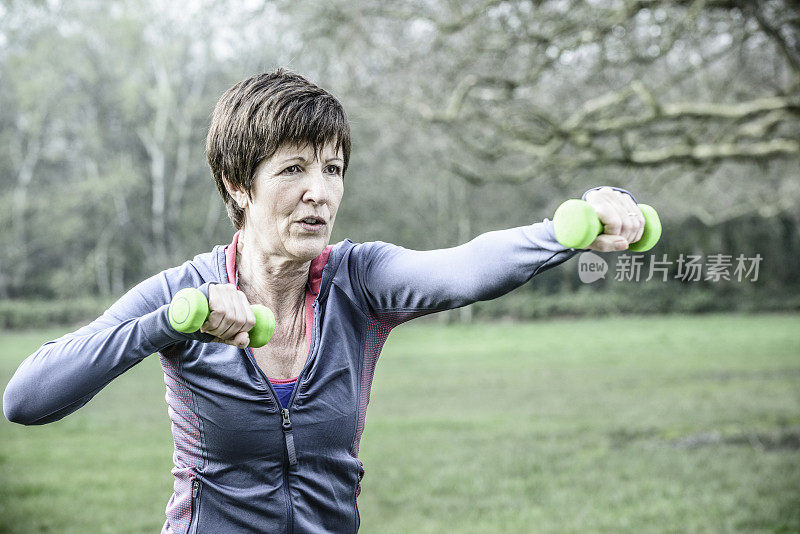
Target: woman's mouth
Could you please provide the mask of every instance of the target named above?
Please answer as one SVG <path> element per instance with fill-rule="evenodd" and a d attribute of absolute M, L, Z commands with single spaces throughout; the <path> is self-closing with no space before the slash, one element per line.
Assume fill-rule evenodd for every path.
<path fill-rule="evenodd" d="M 326 223 L 323 219 L 316 217 L 308 217 L 296 222 L 304 229 L 310 232 L 320 232 L 326 227 Z"/>

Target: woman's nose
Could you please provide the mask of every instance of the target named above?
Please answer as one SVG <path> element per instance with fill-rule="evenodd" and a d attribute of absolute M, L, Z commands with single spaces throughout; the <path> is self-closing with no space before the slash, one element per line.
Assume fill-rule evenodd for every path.
<path fill-rule="evenodd" d="M 310 202 L 320 205 L 328 202 L 329 194 L 327 183 L 322 171 L 319 171 L 310 173 L 305 191 L 303 197 L 303 201 Z"/>

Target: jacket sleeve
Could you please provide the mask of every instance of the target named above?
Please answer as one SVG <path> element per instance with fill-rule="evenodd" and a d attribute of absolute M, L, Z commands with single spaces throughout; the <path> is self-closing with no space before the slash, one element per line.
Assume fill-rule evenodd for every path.
<path fill-rule="evenodd" d="M 171 293 L 165 274 L 161 273 L 137 285 L 92 323 L 74 332 L 45 344 L 23 361 L 6 387 L 3 397 L 3 411 L 9 421 L 28 425 L 49 423 L 60 419 L 84 405 L 108 383 L 149 355 L 181 341 L 186 341 L 189 337 L 172 329 L 167 316 Z"/>
<path fill-rule="evenodd" d="M 356 246 L 358 287 L 372 314 L 377 316 L 388 313 L 407 313 L 416 315 L 463 306 L 477 301 L 497 298 L 520 286 L 537 274 L 564 262 L 579 251 L 563 247 L 555 240 L 551 220 L 546 220 L 527 226 L 485 233 L 462 245 L 452 248 L 427 251 L 417 251 L 382 242 L 367 243 Z"/>
<path fill-rule="evenodd" d="M 547 219 L 532 225 L 485 233 L 467 243 L 453 248 L 427 251 L 416 251 L 383 242 L 364 243 L 355 247 L 356 264 L 355 275 L 357 287 L 368 307 L 367 312 L 375 316 L 390 316 L 399 321 L 432 312 L 464 306 L 474 302 L 497 298 L 524 284 L 537 274 L 563 263 L 581 250 L 563 247 L 555 238 L 552 221 Z M 613 188 L 628 194 L 624 189 Z"/>

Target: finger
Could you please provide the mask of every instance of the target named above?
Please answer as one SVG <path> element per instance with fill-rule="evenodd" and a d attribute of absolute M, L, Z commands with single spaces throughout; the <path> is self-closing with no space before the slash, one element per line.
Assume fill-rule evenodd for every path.
<path fill-rule="evenodd" d="M 237 290 L 231 294 L 232 308 L 232 315 L 234 320 L 228 332 L 229 339 L 242 339 L 240 334 L 246 334 L 252 326 L 248 326 L 248 309 L 252 315 L 252 312 L 246 297 L 243 292 Z M 245 342 L 239 341 L 235 344 L 242 347 L 247 346 L 249 339 Z"/>
<path fill-rule="evenodd" d="M 616 235 L 601 234 L 589 245 L 588 249 L 604 252 L 610 252 L 624 250 L 628 247 L 629 242 L 620 236 Z"/>
<path fill-rule="evenodd" d="M 243 292 L 240 292 L 243 301 L 243 305 L 245 316 L 245 323 L 243 327 L 244 331 L 248 332 L 255 326 L 256 320 L 255 314 L 253 311 L 252 307 Z"/>
<path fill-rule="evenodd" d="M 603 225 L 603 233 L 611 235 L 620 235 L 622 227 L 622 219 L 620 215 L 620 210 L 604 197 L 598 196 L 594 198 L 591 204 L 595 211 L 600 221 Z"/>
<path fill-rule="evenodd" d="M 238 347 L 239 348 L 246 348 L 249 344 L 249 335 L 245 333 L 240 333 L 232 338 L 223 339 L 216 337 L 211 341 Z"/>
<path fill-rule="evenodd" d="M 622 200 L 626 210 L 626 218 L 630 228 L 630 234 L 626 237 L 630 243 L 634 243 L 640 240 L 643 233 L 645 221 L 641 210 L 629 195 L 623 193 L 619 193 L 622 195 Z"/>
<path fill-rule="evenodd" d="M 217 330 L 225 314 L 224 299 L 226 290 L 224 284 L 213 284 L 209 286 L 208 295 L 208 301 L 210 313 L 207 319 L 201 327 L 201 332 L 210 333 Z"/>
<path fill-rule="evenodd" d="M 631 240 L 631 243 L 635 243 L 641 239 L 644 232 L 644 227 L 645 223 L 643 211 L 635 201 L 628 195 L 623 194 L 629 208 L 629 212 L 637 214 L 632 218 L 636 220 L 637 231 Z"/>
<path fill-rule="evenodd" d="M 237 305 L 237 319 L 241 321 L 240 331 L 247 332 L 255 325 L 255 315 L 245 294 L 241 291 L 237 291 L 236 295 Z"/>
<path fill-rule="evenodd" d="M 204 333 L 210 333 L 214 331 L 218 328 L 221 321 L 224 316 L 224 310 L 220 309 L 216 309 L 210 311 L 209 315 L 206 321 L 201 327 L 200 331 Z"/>
<path fill-rule="evenodd" d="M 228 333 L 231 323 L 230 317 L 225 309 L 219 309 L 211 313 L 209 317 L 209 321 L 201 327 L 201 331 L 222 339 L 226 339 L 230 337 Z"/>
<path fill-rule="evenodd" d="M 237 307 L 236 289 L 231 291 L 227 291 L 225 295 L 225 315 L 221 321 L 215 335 L 223 339 L 232 339 L 240 330 L 238 326 L 240 323 L 237 316 L 238 312 Z"/>
<path fill-rule="evenodd" d="M 240 348 L 244 348 L 249 346 L 250 340 L 248 332 L 239 332 L 232 340 L 235 345 Z"/>
<path fill-rule="evenodd" d="M 632 217 L 623 197 L 628 195 L 613 190 L 608 199 L 608 201 L 620 221 L 620 225 L 616 235 L 620 236 L 630 243 L 630 240 L 635 236 L 632 220 L 631 222 Z M 604 233 L 611 233 L 607 231 Z"/>
<path fill-rule="evenodd" d="M 229 332 L 235 321 L 235 305 L 232 299 L 232 289 L 223 287 L 216 293 L 215 308 L 210 314 L 207 322 L 204 326 L 204 331 L 221 339 L 227 339 L 237 332 Z"/>

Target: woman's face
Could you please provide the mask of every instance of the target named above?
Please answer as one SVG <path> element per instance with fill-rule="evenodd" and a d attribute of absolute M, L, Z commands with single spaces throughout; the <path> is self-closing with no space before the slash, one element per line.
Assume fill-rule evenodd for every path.
<path fill-rule="evenodd" d="M 255 240 L 261 252 L 269 254 L 278 254 L 297 261 L 310 261 L 319 255 L 329 243 L 335 218 L 343 193 L 343 161 L 341 148 L 337 153 L 331 144 L 324 146 L 316 155 L 311 145 L 301 147 L 286 145 L 281 146 L 272 157 L 264 161 L 256 168 L 251 199 L 247 199 L 244 233 Z"/>

